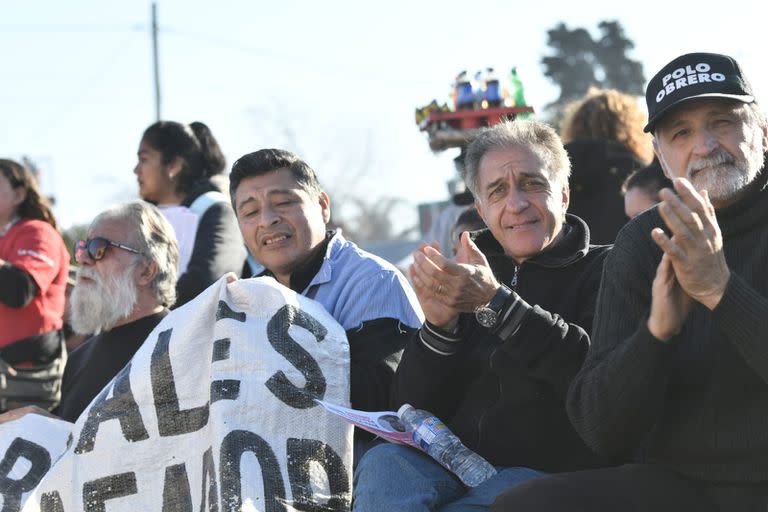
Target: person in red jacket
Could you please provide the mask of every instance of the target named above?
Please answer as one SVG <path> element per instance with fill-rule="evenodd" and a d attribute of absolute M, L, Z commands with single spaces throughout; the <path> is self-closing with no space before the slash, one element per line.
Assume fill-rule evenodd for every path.
<path fill-rule="evenodd" d="M 11 160 L 0 159 L 0 284 L 0 357 L 11 365 L 48 363 L 58 356 L 61 345 L 66 283 L 68 274 L 69 254 L 58 230 L 55 218 L 46 199 L 39 193 L 34 176 L 25 167 Z"/>

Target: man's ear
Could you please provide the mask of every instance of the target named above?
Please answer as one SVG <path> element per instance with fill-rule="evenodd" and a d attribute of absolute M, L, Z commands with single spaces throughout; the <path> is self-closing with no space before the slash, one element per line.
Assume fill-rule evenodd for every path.
<path fill-rule="evenodd" d="M 564 214 L 567 210 L 569 205 L 569 201 L 570 193 L 569 184 L 566 182 L 562 187 L 561 193 L 561 197 L 563 208 L 563 209 Z"/>
<path fill-rule="evenodd" d="M 674 178 L 670 174 L 668 167 L 664 158 L 662 155 L 657 138 L 653 135 L 652 141 L 654 153 L 659 162 L 664 174 L 668 179 L 673 180 Z"/>
<path fill-rule="evenodd" d="M 329 197 L 325 192 L 321 191 L 318 195 L 318 199 L 321 209 L 323 217 L 324 224 L 329 224 L 331 215 L 330 206 L 330 201 Z"/>
<path fill-rule="evenodd" d="M 138 284 L 141 286 L 148 286 L 155 278 L 158 272 L 158 264 L 154 261 L 143 261 L 137 270 L 139 272 L 138 279 Z"/>
<path fill-rule="evenodd" d="M 474 206 L 480 216 L 483 220 L 486 226 L 490 225 L 487 220 L 485 216 L 481 202 L 479 200 L 475 199 Z"/>

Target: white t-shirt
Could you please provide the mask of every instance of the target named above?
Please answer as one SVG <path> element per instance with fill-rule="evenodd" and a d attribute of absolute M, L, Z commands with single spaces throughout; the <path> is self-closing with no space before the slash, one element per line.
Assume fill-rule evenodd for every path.
<path fill-rule="evenodd" d="M 179 248 L 179 261 L 178 276 L 183 275 L 186 271 L 193 249 L 199 220 L 199 216 L 187 207 L 179 205 L 159 205 L 160 210 L 172 226 L 175 232 Z"/>

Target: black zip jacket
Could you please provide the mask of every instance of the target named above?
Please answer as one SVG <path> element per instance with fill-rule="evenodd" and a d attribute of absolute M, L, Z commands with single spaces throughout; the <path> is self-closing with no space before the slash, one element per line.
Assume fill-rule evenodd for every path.
<path fill-rule="evenodd" d="M 395 408 L 406 402 L 436 414 L 470 448 L 495 465 L 527 467 L 550 472 L 569 471 L 605 465 L 604 461 L 588 449 L 569 423 L 565 408 L 565 397 L 569 384 L 580 368 L 586 355 L 603 262 L 609 246 L 589 246 L 589 229 L 580 218 L 567 214 L 563 234 L 545 251 L 518 266 L 504 251 L 488 230 L 476 232 L 475 242 L 486 256 L 497 279 L 517 292 L 507 302 L 493 331 L 479 325 L 472 314 L 461 314 L 458 335 L 442 332 L 427 323 L 409 339 L 394 379 L 391 405 Z"/>

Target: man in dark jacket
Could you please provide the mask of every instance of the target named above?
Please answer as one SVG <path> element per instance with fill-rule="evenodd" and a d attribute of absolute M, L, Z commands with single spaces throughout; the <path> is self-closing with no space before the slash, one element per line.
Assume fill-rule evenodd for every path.
<path fill-rule="evenodd" d="M 591 351 L 568 394 L 568 412 L 578 432 L 592 448 L 606 455 L 632 454 L 633 465 L 552 476 L 514 488 L 498 500 L 498 510 L 521 511 L 623 510 L 648 511 L 765 511 L 768 507 L 768 358 L 765 341 L 768 330 L 768 177 L 764 165 L 764 153 L 768 147 L 768 125 L 737 62 L 724 54 L 696 53 L 675 58 L 650 80 L 646 96 L 650 118 L 646 130 L 653 132 L 655 150 L 667 176 L 674 179 L 674 190 L 662 189 L 660 205 L 637 216 L 621 233 L 606 263 L 596 312 Z"/>
<path fill-rule="evenodd" d="M 70 298 L 72 326 L 77 333 L 96 333 L 69 355 L 63 377 L 61 401 L 55 415 L 73 423 L 100 392 L 109 392 L 103 389 L 132 358 L 150 333 L 168 313 L 168 308 L 176 299 L 176 271 L 179 257 L 178 246 L 173 228 L 156 207 L 145 201 L 134 201 L 114 206 L 99 214 L 89 227 L 86 240 L 79 241 L 75 247 L 78 264 L 77 281 Z M 48 414 L 37 407 L 24 407 L 0 416 L 0 423 L 16 419 L 30 412 Z"/>
<path fill-rule="evenodd" d="M 362 458 L 356 474 L 354 510 L 449 510 L 487 506 L 508 485 L 546 473 L 592 467 L 600 464 L 569 424 L 565 409 L 565 394 L 586 354 L 602 264 L 608 248 L 589 246 L 589 229 L 578 217 L 567 215 L 569 160 L 559 138 L 551 128 L 541 123 L 519 121 L 499 124 L 483 132 L 468 148 L 464 178 L 489 229 L 472 234 L 463 232 L 455 261 L 445 260 L 436 247 L 424 246 L 415 252 L 411 276 L 427 321 L 408 343 L 393 383 L 392 407 L 407 403 L 437 415 L 467 446 L 498 467 L 498 474 L 468 493 L 458 480 L 429 457 L 409 447 L 381 444 Z"/>

